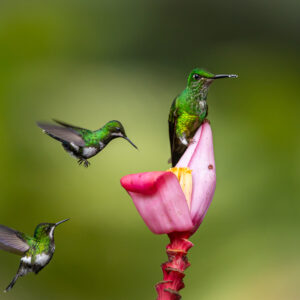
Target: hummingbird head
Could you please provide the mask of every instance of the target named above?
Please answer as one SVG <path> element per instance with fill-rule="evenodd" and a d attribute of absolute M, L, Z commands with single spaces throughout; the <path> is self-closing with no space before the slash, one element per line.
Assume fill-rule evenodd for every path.
<path fill-rule="evenodd" d="M 38 225 L 37 226 L 34 233 L 34 236 L 36 239 L 40 239 L 46 237 L 53 239 L 54 233 L 55 228 L 60 224 L 65 222 L 69 220 L 70 219 L 66 219 L 56 223 L 41 223 Z"/>
<path fill-rule="evenodd" d="M 112 121 L 111 121 L 106 124 L 106 128 L 108 129 L 111 139 L 117 138 L 120 137 L 126 139 L 131 145 L 137 149 L 136 145 L 128 138 L 125 132 L 125 130 L 123 126 L 119 121 L 114 120 Z"/>
<path fill-rule="evenodd" d="M 199 68 L 194 68 L 191 72 L 188 77 L 188 87 L 192 90 L 197 93 L 203 94 L 204 98 L 206 97 L 207 91 L 207 90 L 210 85 L 215 79 L 228 78 L 234 78 L 238 77 L 237 75 L 233 74 L 223 74 L 215 75 L 211 73 Z"/>

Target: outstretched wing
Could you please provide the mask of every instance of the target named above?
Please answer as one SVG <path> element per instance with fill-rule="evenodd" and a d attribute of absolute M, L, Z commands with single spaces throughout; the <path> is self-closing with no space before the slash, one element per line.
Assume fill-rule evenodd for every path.
<path fill-rule="evenodd" d="M 14 253 L 20 255 L 24 255 L 25 252 L 29 250 L 29 246 L 23 237 L 21 233 L 13 229 L 7 227 L 3 225 L 0 225 L 0 249 Z"/>
<path fill-rule="evenodd" d="M 87 131 L 89 130 L 81 127 L 80 127 L 72 125 L 62 121 L 55 119 L 51 119 L 55 122 L 65 127 L 70 128 L 76 130 L 82 130 Z"/>
<path fill-rule="evenodd" d="M 84 147 L 85 143 L 79 132 L 78 132 L 70 127 L 64 127 L 56 125 L 45 123 L 37 122 L 37 124 L 40 128 L 44 130 L 45 133 L 54 138 L 62 142 L 66 142 L 73 143 L 78 146 L 80 147 Z"/>

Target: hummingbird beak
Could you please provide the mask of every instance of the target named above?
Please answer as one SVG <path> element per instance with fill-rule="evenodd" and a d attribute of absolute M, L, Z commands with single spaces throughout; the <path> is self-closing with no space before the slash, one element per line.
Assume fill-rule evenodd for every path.
<path fill-rule="evenodd" d="M 123 136 L 123 138 L 127 140 L 134 148 L 138 149 L 136 145 L 126 136 Z"/>
<path fill-rule="evenodd" d="M 69 220 L 69 218 L 64 220 L 63 220 L 59 222 L 55 223 L 55 227 Z"/>
<path fill-rule="evenodd" d="M 235 74 L 217 74 L 219 75 L 215 75 L 215 76 L 211 78 L 214 79 L 229 78 L 236 78 L 239 76 Z"/>

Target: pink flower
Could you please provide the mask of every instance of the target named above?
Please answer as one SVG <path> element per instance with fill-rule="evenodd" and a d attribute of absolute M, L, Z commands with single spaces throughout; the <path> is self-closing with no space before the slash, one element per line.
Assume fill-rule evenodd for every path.
<path fill-rule="evenodd" d="M 202 222 L 213 197 L 216 183 L 216 178 L 213 145 L 213 139 L 210 125 L 207 121 L 199 128 L 194 137 L 194 141 L 188 148 L 176 166 L 168 171 L 158 171 L 134 174 L 125 176 L 121 179 L 121 184 L 127 191 L 131 197 L 139 213 L 150 230 L 156 234 L 168 234 L 174 232 L 187 232 L 194 233 L 198 228 Z"/>

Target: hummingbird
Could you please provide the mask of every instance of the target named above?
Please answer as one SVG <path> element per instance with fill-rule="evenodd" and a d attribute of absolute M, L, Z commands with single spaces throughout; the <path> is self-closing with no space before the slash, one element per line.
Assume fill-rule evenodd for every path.
<path fill-rule="evenodd" d="M 4 292 L 7 292 L 12 289 L 18 278 L 26 275 L 27 273 L 32 272 L 38 274 L 51 260 L 55 250 L 54 233 L 55 228 L 60 224 L 70 220 L 66 219 L 56 223 L 42 223 L 36 226 L 33 237 L 0 224 L 0 249 L 22 256 L 20 264 L 17 273 L 11 282 L 7 287 Z"/>
<path fill-rule="evenodd" d="M 115 120 L 107 122 L 104 126 L 97 130 L 93 131 L 83 128 L 71 125 L 64 122 L 53 119 L 53 120 L 60 125 L 55 125 L 47 123 L 37 122 L 37 125 L 49 136 L 61 142 L 64 149 L 72 156 L 78 160 L 79 166 L 83 163 L 86 168 L 90 165 L 88 159 L 96 155 L 112 140 L 116 138 L 125 138 L 133 147 L 137 148 L 127 136 L 124 128 L 121 122 Z"/>
<path fill-rule="evenodd" d="M 171 149 L 171 160 L 173 168 L 177 163 L 187 148 L 189 144 L 193 142 L 193 136 L 197 130 L 205 120 L 208 114 L 207 95 L 209 86 L 215 79 L 228 78 L 235 78 L 239 76 L 232 74 L 231 75 L 223 74 L 216 75 L 199 68 L 195 68 L 189 74 L 186 87 L 174 100 L 170 109 L 168 123 L 169 121 L 169 134 Z"/>

